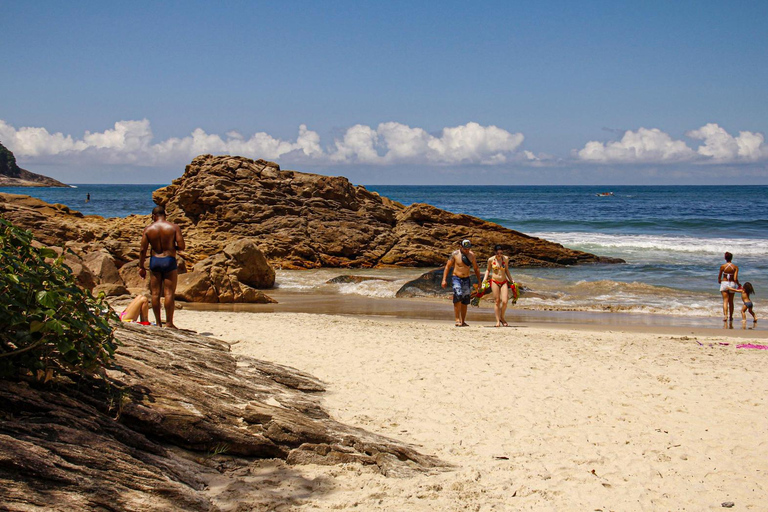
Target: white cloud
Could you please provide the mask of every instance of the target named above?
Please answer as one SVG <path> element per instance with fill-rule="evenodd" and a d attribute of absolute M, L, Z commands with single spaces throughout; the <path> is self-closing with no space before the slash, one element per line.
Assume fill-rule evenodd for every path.
<path fill-rule="evenodd" d="M 145 119 L 140 121 L 118 121 L 112 129 L 94 133 L 87 130 L 81 140 L 59 133 L 50 133 L 44 128 L 25 127 L 17 129 L 0 120 L 0 140 L 13 151 L 21 161 L 30 162 L 55 159 L 60 162 L 79 163 L 90 162 L 132 164 L 138 165 L 185 164 L 195 156 L 206 153 L 239 155 L 254 158 L 297 160 L 325 163 L 351 164 L 356 163 L 381 165 L 407 163 L 432 165 L 445 164 L 500 164 L 512 159 L 527 161 L 529 157 L 514 153 L 523 141 L 523 134 L 514 134 L 494 126 L 485 127 L 471 122 L 461 126 L 444 128 L 438 138 L 421 129 L 394 122 L 382 123 L 376 129 L 365 125 L 353 125 L 327 149 L 323 149 L 318 133 L 301 124 L 296 141 L 279 139 L 261 131 L 248 138 L 233 130 L 223 136 L 207 133 L 200 127 L 184 138 L 171 138 L 155 143 L 149 120 Z"/>
<path fill-rule="evenodd" d="M 380 123 L 375 131 L 370 126 L 358 125 L 349 128 L 341 139 L 335 140 L 335 150 L 330 156 L 333 161 L 337 161 L 373 164 L 419 163 L 426 164 L 498 164 L 507 162 L 525 139 L 521 133 L 512 133 L 494 126 L 485 127 L 473 122 L 461 126 L 444 128 L 439 137 L 430 134 L 422 128 L 415 128 L 396 122 Z"/>
<path fill-rule="evenodd" d="M 703 163 L 730 163 L 753 162 L 768 159 L 768 148 L 763 134 L 743 131 L 736 137 L 727 133 L 725 129 L 714 123 L 710 123 L 698 129 L 690 131 L 686 134 L 690 138 L 704 141 L 697 149 L 690 148 L 683 140 L 676 140 L 662 130 L 641 128 L 635 132 L 630 130 L 625 132 L 621 140 L 604 143 L 597 141 L 591 141 L 575 154 L 579 160 L 598 163 L 671 163 L 680 162 Z"/>
<path fill-rule="evenodd" d="M 579 159 L 586 161 L 602 163 L 645 163 L 678 162 L 691 160 L 697 154 L 682 141 L 673 139 L 667 134 L 658 129 L 651 129 L 641 128 L 634 132 L 630 130 L 626 131 L 621 140 L 605 143 L 590 141 L 577 154 Z"/>
<path fill-rule="evenodd" d="M 737 137 L 730 135 L 721 127 L 714 123 L 710 123 L 698 129 L 688 132 L 687 136 L 694 139 L 703 140 L 704 144 L 698 148 L 697 152 L 704 157 L 708 157 L 718 162 L 736 162 L 741 161 L 754 162 L 768 157 L 768 149 L 763 134 L 745 131 L 741 131 Z"/>

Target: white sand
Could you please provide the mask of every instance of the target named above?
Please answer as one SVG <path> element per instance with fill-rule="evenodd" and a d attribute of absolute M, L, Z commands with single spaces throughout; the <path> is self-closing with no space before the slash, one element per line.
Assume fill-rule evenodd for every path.
<path fill-rule="evenodd" d="M 419 446 L 419 450 L 456 466 L 452 471 L 406 478 L 387 478 L 358 465 L 289 467 L 279 461 L 262 462 L 250 471 L 254 484 L 249 504 L 303 510 L 517 510 L 694 510 L 721 509 L 721 502 L 734 501 L 736 510 L 766 510 L 768 506 L 768 350 L 736 349 L 736 343 L 767 341 L 723 337 L 690 339 L 677 335 L 578 330 L 520 326 L 503 330 L 484 327 L 454 328 L 448 314 L 446 323 L 424 323 L 302 314 L 266 314 L 182 311 L 177 312 L 177 324 L 235 343 L 233 351 L 299 368 L 327 382 L 324 405 L 336 420 Z M 234 508 L 245 490 L 211 491 Z"/>

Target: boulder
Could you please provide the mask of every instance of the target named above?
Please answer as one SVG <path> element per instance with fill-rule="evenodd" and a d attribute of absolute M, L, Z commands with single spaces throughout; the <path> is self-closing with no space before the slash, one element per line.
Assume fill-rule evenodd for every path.
<path fill-rule="evenodd" d="M 83 262 L 94 275 L 98 284 L 114 284 L 125 285 L 121 278 L 113 257 L 105 250 L 99 250 L 84 255 Z"/>
<path fill-rule="evenodd" d="M 367 281 L 393 281 L 391 279 L 369 276 L 345 275 L 341 275 L 326 281 L 326 284 L 358 284 Z"/>
<path fill-rule="evenodd" d="M 145 278 L 143 278 L 139 275 L 138 260 L 134 260 L 123 265 L 119 270 L 119 274 L 126 287 L 135 292 L 147 290 L 149 287 L 149 272 Z"/>
<path fill-rule="evenodd" d="M 273 268 L 269 263 L 263 253 L 251 239 L 242 239 L 229 244 L 224 249 L 224 254 L 228 256 L 227 266 L 231 269 L 230 274 L 235 276 L 239 282 L 254 288 L 268 289 L 274 287 L 275 277 L 275 272 Z"/>
<path fill-rule="evenodd" d="M 70 268 L 78 283 L 82 287 L 90 290 L 93 289 L 97 282 L 96 278 L 80 257 L 71 253 L 66 253 L 64 257 L 64 263 Z"/>
<path fill-rule="evenodd" d="M 95 286 L 92 291 L 93 295 L 97 295 L 102 292 L 108 297 L 120 296 L 125 295 L 129 295 L 130 291 L 122 284 L 106 283 L 104 284 L 100 284 Z"/>
<path fill-rule="evenodd" d="M 226 246 L 222 252 L 197 263 L 191 272 L 179 276 L 176 294 L 177 299 L 193 302 L 224 303 L 273 303 L 277 302 L 254 287 L 273 287 L 276 273 L 252 240 L 242 239 Z"/>
<path fill-rule="evenodd" d="M 449 296 L 453 294 L 451 284 L 452 270 L 449 270 L 447 281 L 449 286 L 442 288 L 442 280 L 444 271 L 444 267 L 424 273 L 417 278 L 406 283 L 396 292 L 396 297 L 400 298 L 421 297 L 430 297 Z M 477 279 L 474 273 L 470 273 L 471 284 L 474 285 L 478 283 Z"/>

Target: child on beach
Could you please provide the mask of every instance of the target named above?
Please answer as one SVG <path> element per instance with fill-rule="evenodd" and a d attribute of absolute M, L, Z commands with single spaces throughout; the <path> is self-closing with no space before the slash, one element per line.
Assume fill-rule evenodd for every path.
<path fill-rule="evenodd" d="M 755 293 L 753 287 L 750 282 L 745 282 L 742 288 L 734 290 L 741 293 L 742 297 L 743 304 L 742 309 L 742 320 L 746 322 L 746 314 L 748 310 L 753 317 L 754 324 L 757 322 L 755 314 L 753 310 L 753 303 L 751 299 L 751 295 Z"/>

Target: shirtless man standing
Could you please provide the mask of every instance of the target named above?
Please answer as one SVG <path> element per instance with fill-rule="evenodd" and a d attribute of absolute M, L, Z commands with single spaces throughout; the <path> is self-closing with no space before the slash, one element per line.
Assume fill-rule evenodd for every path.
<path fill-rule="evenodd" d="M 161 288 L 164 292 L 166 319 L 166 327 L 176 328 L 173 322 L 175 303 L 174 297 L 177 284 L 178 274 L 176 257 L 177 251 L 185 249 L 185 243 L 179 226 L 166 220 L 166 212 L 162 206 L 156 206 L 152 212 L 152 219 L 153 223 L 144 230 L 141 242 L 141 248 L 139 264 L 139 273 L 142 278 L 146 277 L 145 261 L 147 249 L 151 245 L 151 251 L 149 267 L 151 274 L 150 280 L 151 302 L 157 325 L 162 327 L 160 304 Z"/>
<path fill-rule="evenodd" d="M 453 268 L 452 283 L 453 293 L 454 291 L 453 300 L 455 316 L 455 325 L 458 327 L 464 327 L 469 325 L 465 322 L 467 311 L 467 307 L 471 299 L 470 266 L 474 271 L 479 284 L 481 280 L 480 274 L 475 255 L 470 249 L 472 243 L 468 240 L 463 240 L 460 244 L 460 248 L 452 253 L 446 264 L 443 276 L 442 285 L 443 289 L 447 287 L 447 277 L 450 269 Z"/>

